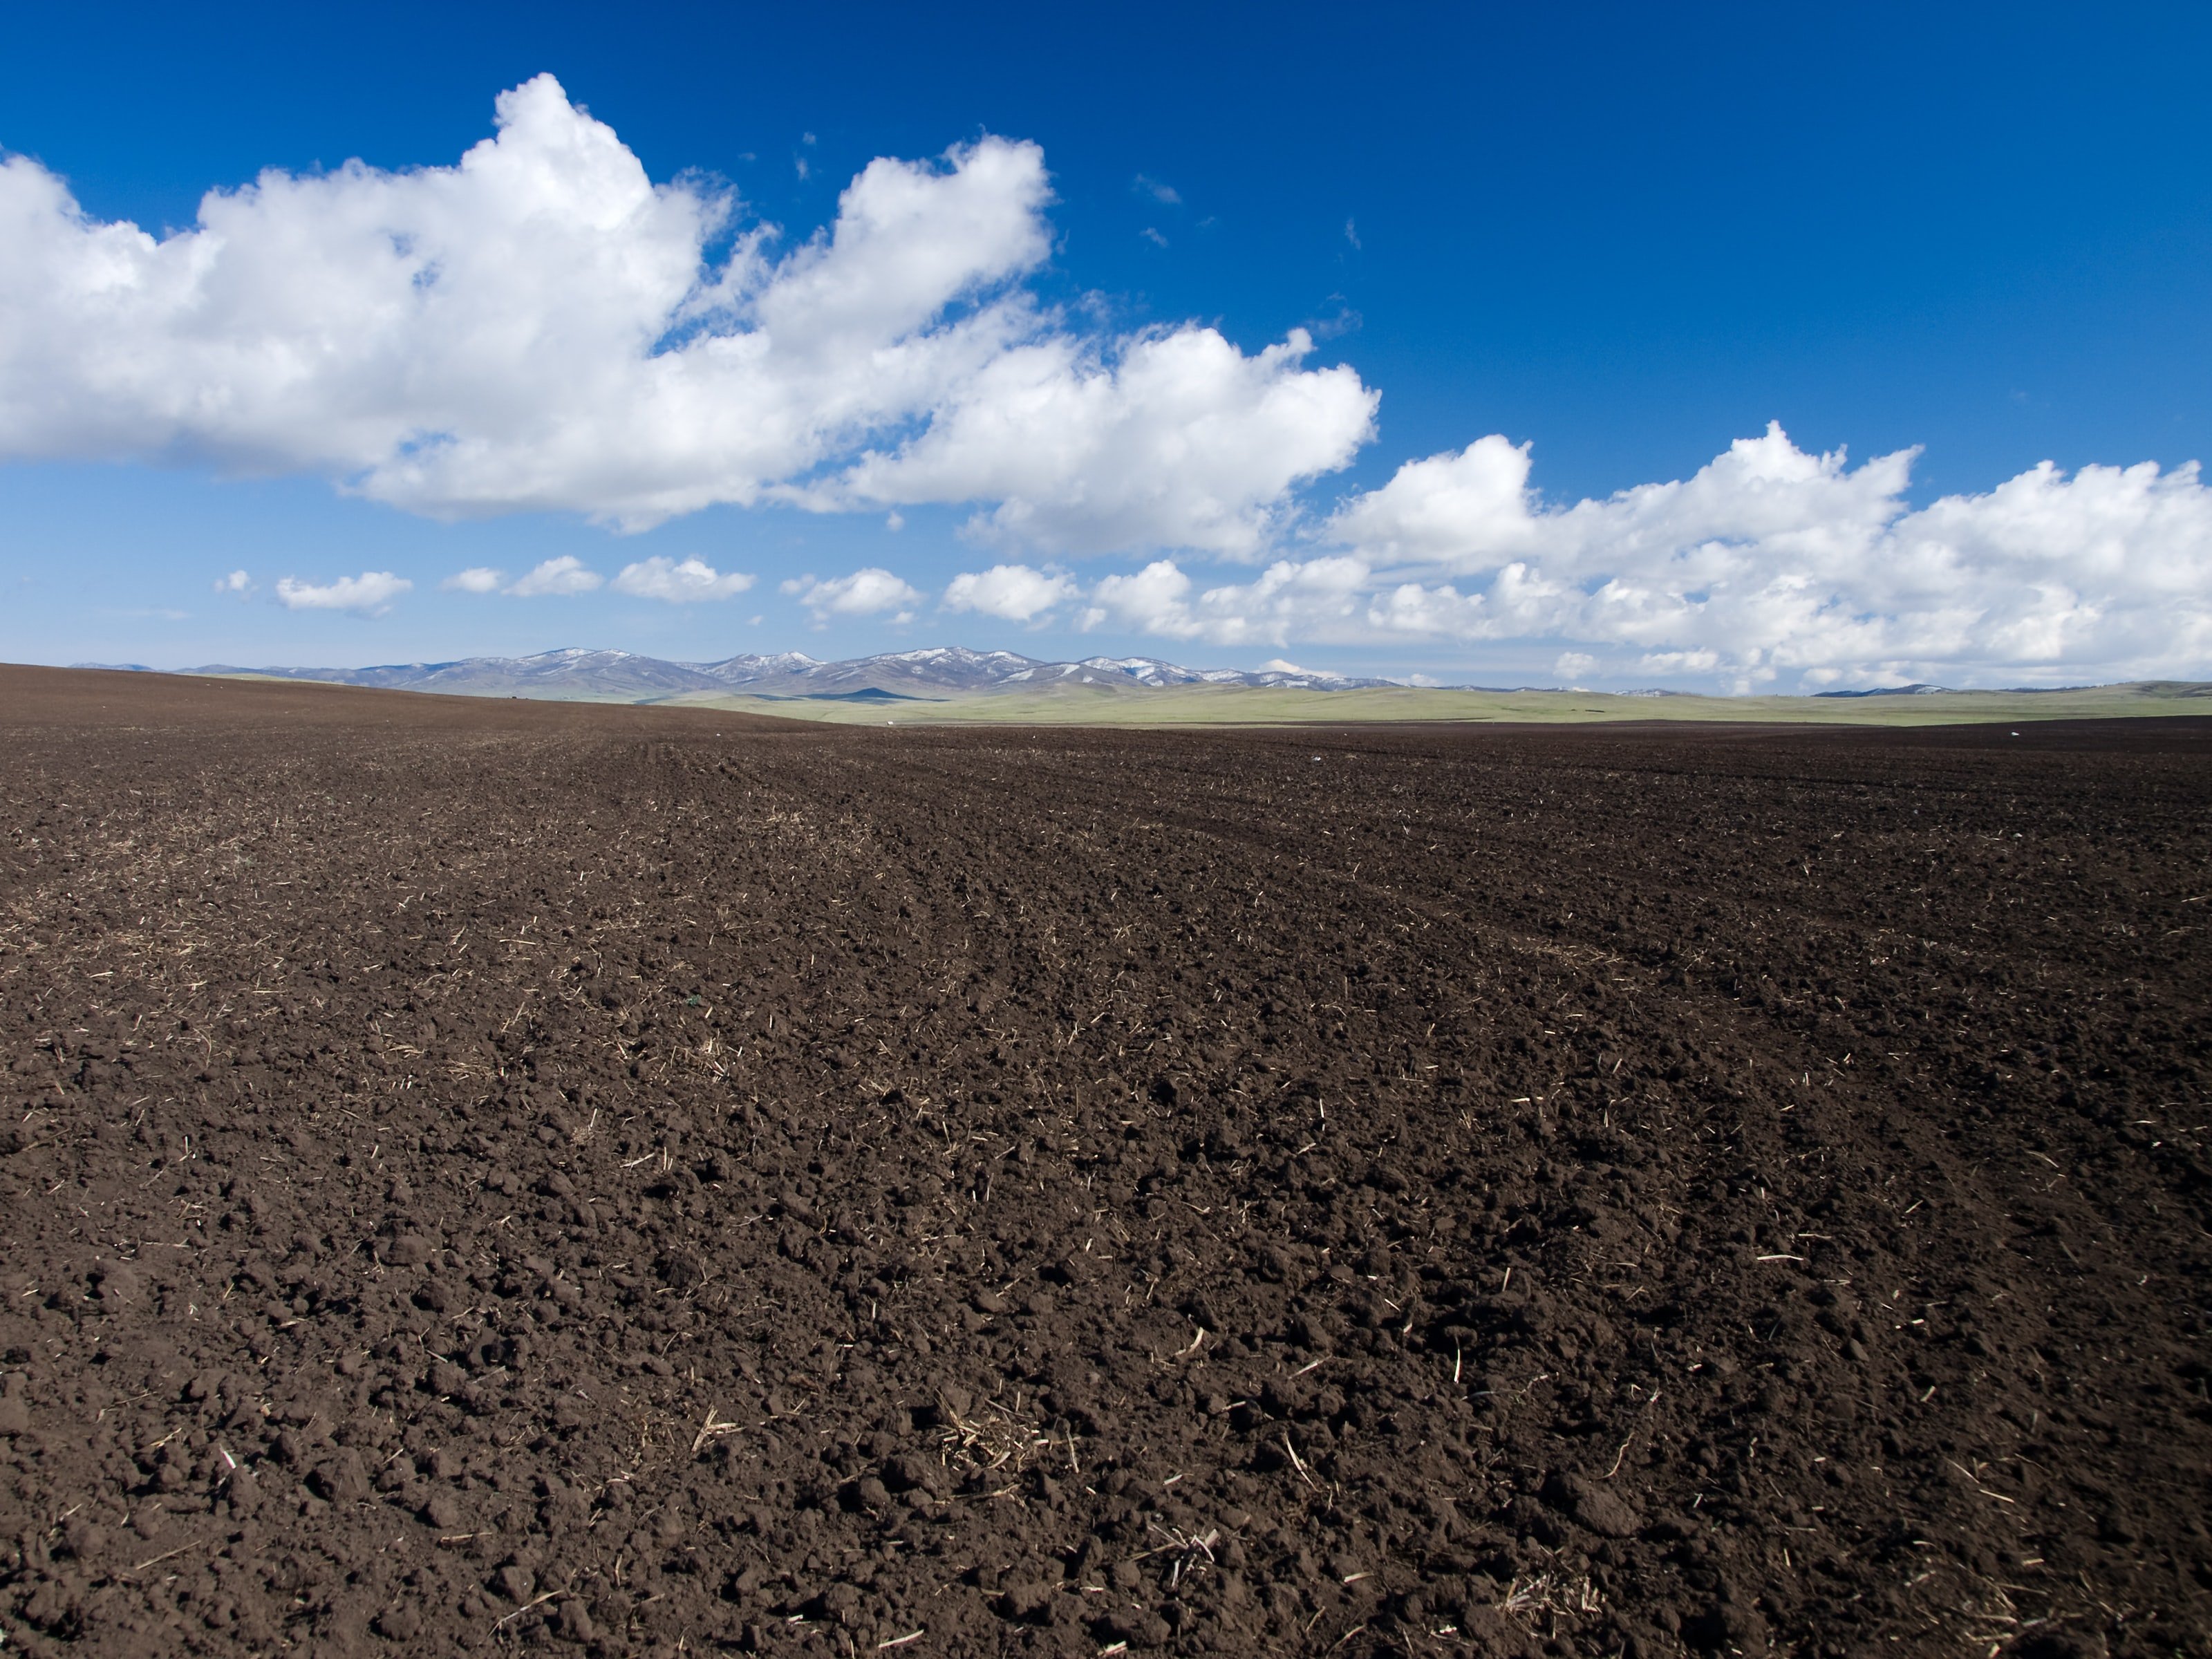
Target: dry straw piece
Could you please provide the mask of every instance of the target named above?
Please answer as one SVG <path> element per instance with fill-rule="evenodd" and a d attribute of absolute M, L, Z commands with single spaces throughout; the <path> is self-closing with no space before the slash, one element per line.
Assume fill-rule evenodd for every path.
<path fill-rule="evenodd" d="M 965 1474 L 1002 1472 L 1013 1474 L 1022 1472 L 1035 1455 L 1052 1444 L 1048 1436 L 1014 1411 L 992 1400 L 963 1410 L 941 1395 L 937 1404 L 940 1420 L 940 1456 L 945 1466 Z"/>

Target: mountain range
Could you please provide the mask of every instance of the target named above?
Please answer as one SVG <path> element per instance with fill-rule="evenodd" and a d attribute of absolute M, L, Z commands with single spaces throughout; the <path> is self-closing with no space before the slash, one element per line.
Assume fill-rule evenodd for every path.
<path fill-rule="evenodd" d="M 1045 661 L 1009 652 L 941 647 L 836 661 L 817 660 L 800 653 L 743 654 L 706 663 L 674 662 L 616 650 L 560 649 L 519 658 L 489 657 L 356 668 L 204 666 L 183 672 L 201 675 L 249 675 L 453 694 L 653 702 L 711 692 L 777 699 L 896 700 L 1036 689 L 1061 684 L 1147 690 L 1198 684 L 1318 690 L 1346 690 L 1405 683 L 1311 671 L 1194 669 L 1148 657 L 1095 657 L 1076 661 Z"/>

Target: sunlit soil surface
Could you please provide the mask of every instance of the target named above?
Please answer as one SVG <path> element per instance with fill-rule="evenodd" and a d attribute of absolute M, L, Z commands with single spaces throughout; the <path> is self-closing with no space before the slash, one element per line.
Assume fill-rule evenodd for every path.
<path fill-rule="evenodd" d="M 550 1644 L 574 1652 L 1450 1654 L 2198 1652 L 2211 1625 L 2205 1147 L 2212 721 L 2167 720 L 1913 733 L 1376 728 L 1345 735 L 834 730 L 714 714 L 0 669 L 0 1012 L 7 1068 L 0 1270 L 0 1620 L 9 1652 L 439 1652 Z"/>

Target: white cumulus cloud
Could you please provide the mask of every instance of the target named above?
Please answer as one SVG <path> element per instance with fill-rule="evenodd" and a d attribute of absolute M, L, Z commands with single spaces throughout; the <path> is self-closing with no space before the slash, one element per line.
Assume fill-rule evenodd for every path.
<path fill-rule="evenodd" d="M 304 582 L 288 576 L 276 582 L 275 592 L 277 601 L 290 610 L 340 610 L 370 616 L 384 614 L 397 597 L 412 588 L 412 581 L 388 572 L 369 572 L 319 585 Z"/>
<path fill-rule="evenodd" d="M 312 471 L 406 510 L 448 518 L 525 510 L 573 510 L 630 529 L 715 504 L 786 498 L 820 510 L 951 501 L 977 507 L 990 532 L 1079 550 L 1146 543 L 1231 550 L 1254 546 L 1295 482 L 1343 465 L 1368 432 L 1374 397 L 1346 368 L 1305 368 L 1300 337 L 1252 358 L 1205 327 L 1121 338 L 1079 328 L 1024 286 L 1050 254 L 1049 183 L 1036 146 L 988 137 L 926 161 L 875 160 L 842 191 L 833 225 L 792 246 L 726 191 L 689 177 L 657 185 L 611 129 L 577 109 L 544 75 L 499 96 L 496 132 L 452 165 L 392 173 L 355 161 L 325 174 L 266 172 L 249 185 L 208 193 L 193 226 L 163 237 L 86 215 L 59 177 L 22 155 L 0 161 L 0 456 L 163 459 L 252 472 Z M 1022 458 L 991 457 L 985 447 L 1042 422 Z"/>
<path fill-rule="evenodd" d="M 909 622 L 923 597 L 920 592 L 889 571 L 872 566 L 830 580 L 818 580 L 810 574 L 781 583 L 781 592 L 795 598 L 811 611 L 817 626 L 824 626 L 832 618 L 851 618 L 892 613 L 892 622 Z"/>
<path fill-rule="evenodd" d="M 1616 663 L 1656 672 L 1723 672 L 1747 685 L 1787 678 L 1814 685 L 1902 678 L 2126 677 L 2199 672 L 2212 662 L 2212 499 L 2193 466 L 2084 467 L 2069 476 L 2047 462 L 1984 493 L 1947 495 L 1917 511 L 1904 498 L 1917 451 L 1897 452 L 1851 467 L 1844 454 L 1799 451 L 1778 426 L 1735 445 L 1692 477 L 1553 508 L 1528 487 L 1529 454 L 1496 438 L 1406 466 L 1382 489 L 1346 504 L 1333 529 L 1363 557 L 1409 576 L 1403 627 L 1479 637 L 1553 638 L 1614 647 Z"/>
<path fill-rule="evenodd" d="M 1285 495 L 1298 483 L 1345 466 L 1371 434 L 1376 397 L 1349 368 L 1304 368 L 1313 345 L 1305 331 L 1249 357 L 1212 329 L 1185 328 L 1127 340 L 1110 354 L 1063 335 L 1005 350 L 945 399 L 927 430 L 890 453 L 868 453 L 847 470 L 836 487 L 844 498 L 874 503 L 996 501 L 970 524 L 971 532 L 988 541 L 1082 555 L 1119 548 L 1178 545 L 1241 558 L 1262 553 L 1281 521 Z"/>
<path fill-rule="evenodd" d="M 603 585 L 603 579 L 574 556 L 561 556 L 544 561 L 501 591 L 514 597 L 571 596 L 596 590 Z"/>
<path fill-rule="evenodd" d="M 253 584 L 248 572 L 240 568 L 216 580 L 213 586 L 217 592 L 243 595 L 252 592 Z"/>
<path fill-rule="evenodd" d="M 484 567 L 472 567 L 463 570 L 444 580 L 440 585 L 442 590 L 481 594 L 493 593 L 499 591 L 504 580 L 504 573 L 497 568 Z"/>
<path fill-rule="evenodd" d="M 625 565 L 611 583 L 614 590 L 629 595 L 678 604 L 730 599 L 752 587 L 756 578 L 745 573 L 722 574 L 695 556 L 678 562 L 663 556 Z"/>
<path fill-rule="evenodd" d="M 942 602 L 945 610 L 973 612 L 1028 624 L 1079 595 L 1079 586 L 1064 573 L 1036 569 L 1023 564 L 998 564 L 983 572 L 961 573 L 947 586 Z"/>
<path fill-rule="evenodd" d="M 1555 507 L 1530 488 L 1530 451 L 1497 437 L 1403 465 L 1387 484 L 1344 502 L 1325 532 L 1343 550 L 1273 562 L 1257 580 L 1201 587 L 1172 559 L 1097 583 L 1085 623 L 1227 645 L 1251 642 L 1527 641 L 1570 648 L 1556 662 L 1563 676 L 1712 677 L 1737 690 L 1778 684 L 1791 689 L 1926 680 L 1985 684 L 2200 675 L 2212 670 L 2212 497 L 2194 466 L 2084 467 L 2069 476 L 2046 462 L 1984 493 L 1948 495 L 1916 510 L 1904 498 L 1916 452 L 1898 452 L 1851 467 L 1844 454 L 1799 451 L 1778 426 L 1734 446 L 1691 477 Z"/>

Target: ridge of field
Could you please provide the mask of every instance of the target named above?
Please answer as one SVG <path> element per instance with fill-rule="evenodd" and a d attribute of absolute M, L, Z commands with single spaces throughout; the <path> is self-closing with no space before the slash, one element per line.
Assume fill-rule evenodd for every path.
<path fill-rule="evenodd" d="M 2212 708 L 2212 684 L 2150 682 L 2047 691 L 1943 691 L 1835 699 L 1805 696 L 1721 696 L 1388 686 L 1331 690 L 1200 684 L 1155 688 L 1121 685 L 1062 685 L 1032 690 L 952 693 L 925 700 L 779 700 L 702 691 L 656 699 L 657 706 L 718 708 L 835 724 L 1152 726 L 1284 726 L 1386 723 L 1567 724 L 1650 721 L 1902 727 L 2027 720 L 2124 718 L 2198 714 Z"/>

